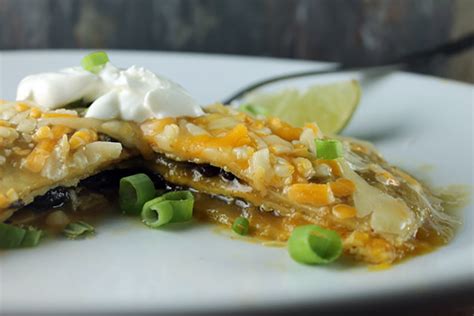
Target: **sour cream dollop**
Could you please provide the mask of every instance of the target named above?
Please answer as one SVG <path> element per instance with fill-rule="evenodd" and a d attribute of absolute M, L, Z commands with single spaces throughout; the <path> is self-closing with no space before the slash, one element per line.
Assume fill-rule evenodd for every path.
<path fill-rule="evenodd" d="M 150 118 L 158 118 L 184 116 L 198 116 L 203 114 L 202 109 L 193 97 L 183 88 L 178 84 L 154 73 L 142 67 L 132 66 L 127 69 L 120 69 L 108 62 L 97 75 L 78 67 L 67 68 L 53 73 L 43 73 L 27 76 L 20 83 L 17 89 L 17 101 L 33 101 L 44 109 L 49 110 L 63 107 L 73 102 L 81 100 L 91 104 L 86 113 L 86 117 L 106 120 L 111 119 L 117 119 L 141 122 Z"/>

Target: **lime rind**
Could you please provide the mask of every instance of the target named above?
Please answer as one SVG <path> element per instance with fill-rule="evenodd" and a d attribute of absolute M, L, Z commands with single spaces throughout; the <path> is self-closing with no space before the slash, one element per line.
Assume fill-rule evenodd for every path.
<path fill-rule="evenodd" d="M 270 116 L 274 116 L 286 121 L 296 126 L 302 126 L 308 122 L 316 122 L 324 133 L 335 134 L 340 133 L 349 123 L 359 103 L 361 96 L 361 91 L 359 83 L 355 80 L 339 82 L 329 84 L 312 86 L 304 90 L 300 90 L 293 88 L 282 90 L 272 93 L 253 93 L 245 97 L 245 102 L 264 107 L 266 107 Z"/>

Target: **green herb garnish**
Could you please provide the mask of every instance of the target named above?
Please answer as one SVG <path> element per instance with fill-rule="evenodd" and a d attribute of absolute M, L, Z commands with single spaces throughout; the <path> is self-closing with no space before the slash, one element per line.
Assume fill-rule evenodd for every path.
<path fill-rule="evenodd" d="M 240 216 L 234 220 L 232 227 L 232 230 L 236 233 L 240 235 L 247 235 L 249 230 L 249 222 L 247 218 Z"/>
<path fill-rule="evenodd" d="M 157 228 L 168 223 L 184 222 L 191 220 L 193 213 L 194 201 L 194 197 L 190 191 L 175 191 L 173 192 L 169 192 L 161 196 L 147 202 L 144 206 L 141 215 L 143 221 L 148 227 Z"/>
<path fill-rule="evenodd" d="M 109 60 L 108 54 L 102 51 L 97 51 L 99 52 L 94 52 L 87 55 L 81 60 L 81 66 L 86 70 L 93 73 L 97 74 L 105 65 Z"/>
<path fill-rule="evenodd" d="M 0 249 L 6 249 L 26 247 L 32 247 L 36 246 L 39 242 L 42 235 L 42 231 L 31 228 L 26 228 L 26 229 L 3 223 L 0 223 Z"/>
<path fill-rule="evenodd" d="M 294 229 L 288 241 L 288 250 L 291 257 L 298 262 L 308 264 L 327 264 L 337 259 L 342 254 L 342 242 L 340 236 L 334 231 L 322 228 L 315 225 L 306 225 L 297 227 Z"/>
<path fill-rule="evenodd" d="M 63 230 L 63 234 L 67 237 L 71 239 L 81 238 L 92 234 L 95 233 L 95 228 L 91 225 L 83 221 L 77 221 L 79 222 L 74 222 L 67 225 L 65 229 Z"/>
<path fill-rule="evenodd" d="M 119 195 L 119 200 L 120 208 L 122 212 L 130 215 L 136 215 L 140 214 L 145 203 L 149 201 L 155 197 L 156 193 L 154 185 L 152 181 L 147 175 L 141 173 L 126 177 L 125 177 L 120 180 Z"/>
<path fill-rule="evenodd" d="M 339 158 L 343 156 L 343 147 L 341 142 L 337 140 L 321 140 L 317 139 L 316 141 L 315 139 L 316 148 L 316 152 L 317 158 L 322 159 L 329 159 L 327 160 L 335 159 Z"/>
<path fill-rule="evenodd" d="M 269 113 L 268 109 L 262 106 L 255 105 L 251 104 L 243 104 L 239 106 L 239 111 L 248 113 L 249 114 L 253 116 L 259 116 L 257 115 L 267 116 Z"/>

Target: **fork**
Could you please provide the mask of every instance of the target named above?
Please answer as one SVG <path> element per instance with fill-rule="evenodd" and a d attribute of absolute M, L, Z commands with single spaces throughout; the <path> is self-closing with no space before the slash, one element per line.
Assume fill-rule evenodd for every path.
<path fill-rule="evenodd" d="M 296 78 L 342 72 L 350 72 L 354 71 L 363 72 L 377 72 L 384 73 L 419 65 L 430 61 L 434 58 L 440 56 L 448 57 L 457 54 L 474 46 L 474 32 L 454 41 L 448 42 L 432 48 L 411 53 L 392 60 L 367 67 L 354 66 L 341 64 L 337 64 L 323 70 L 311 70 L 299 72 L 294 72 L 271 77 L 257 81 L 239 90 L 222 102 L 224 104 L 230 104 L 241 99 L 247 94 L 265 85 L 284 80 Z"/>

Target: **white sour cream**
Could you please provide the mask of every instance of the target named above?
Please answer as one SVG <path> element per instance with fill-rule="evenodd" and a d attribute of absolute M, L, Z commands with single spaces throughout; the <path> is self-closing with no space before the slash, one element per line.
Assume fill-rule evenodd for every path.
<path fill-rule="evenodd" d="M 82 100 L 91 104 L 86 113 L 86 117 L 90 117 L 104 120 L 117 119 L 141 122 L 150 118 L 156 118 L 186 116 L 198 116 L 203 114 L 202 109 L 193 97 L 178 84 L 141 67 L 133 66 L 127 69 L 119 69 L 108 62 L 98 74 L 94 74 L 79 67 L 68 68 L 52 73 L 44 73 L 28 76 L 21 81 L 17 89 L 17 101 L 33 101 L 45 110 L 60 108 L 75 101 Z"/>

